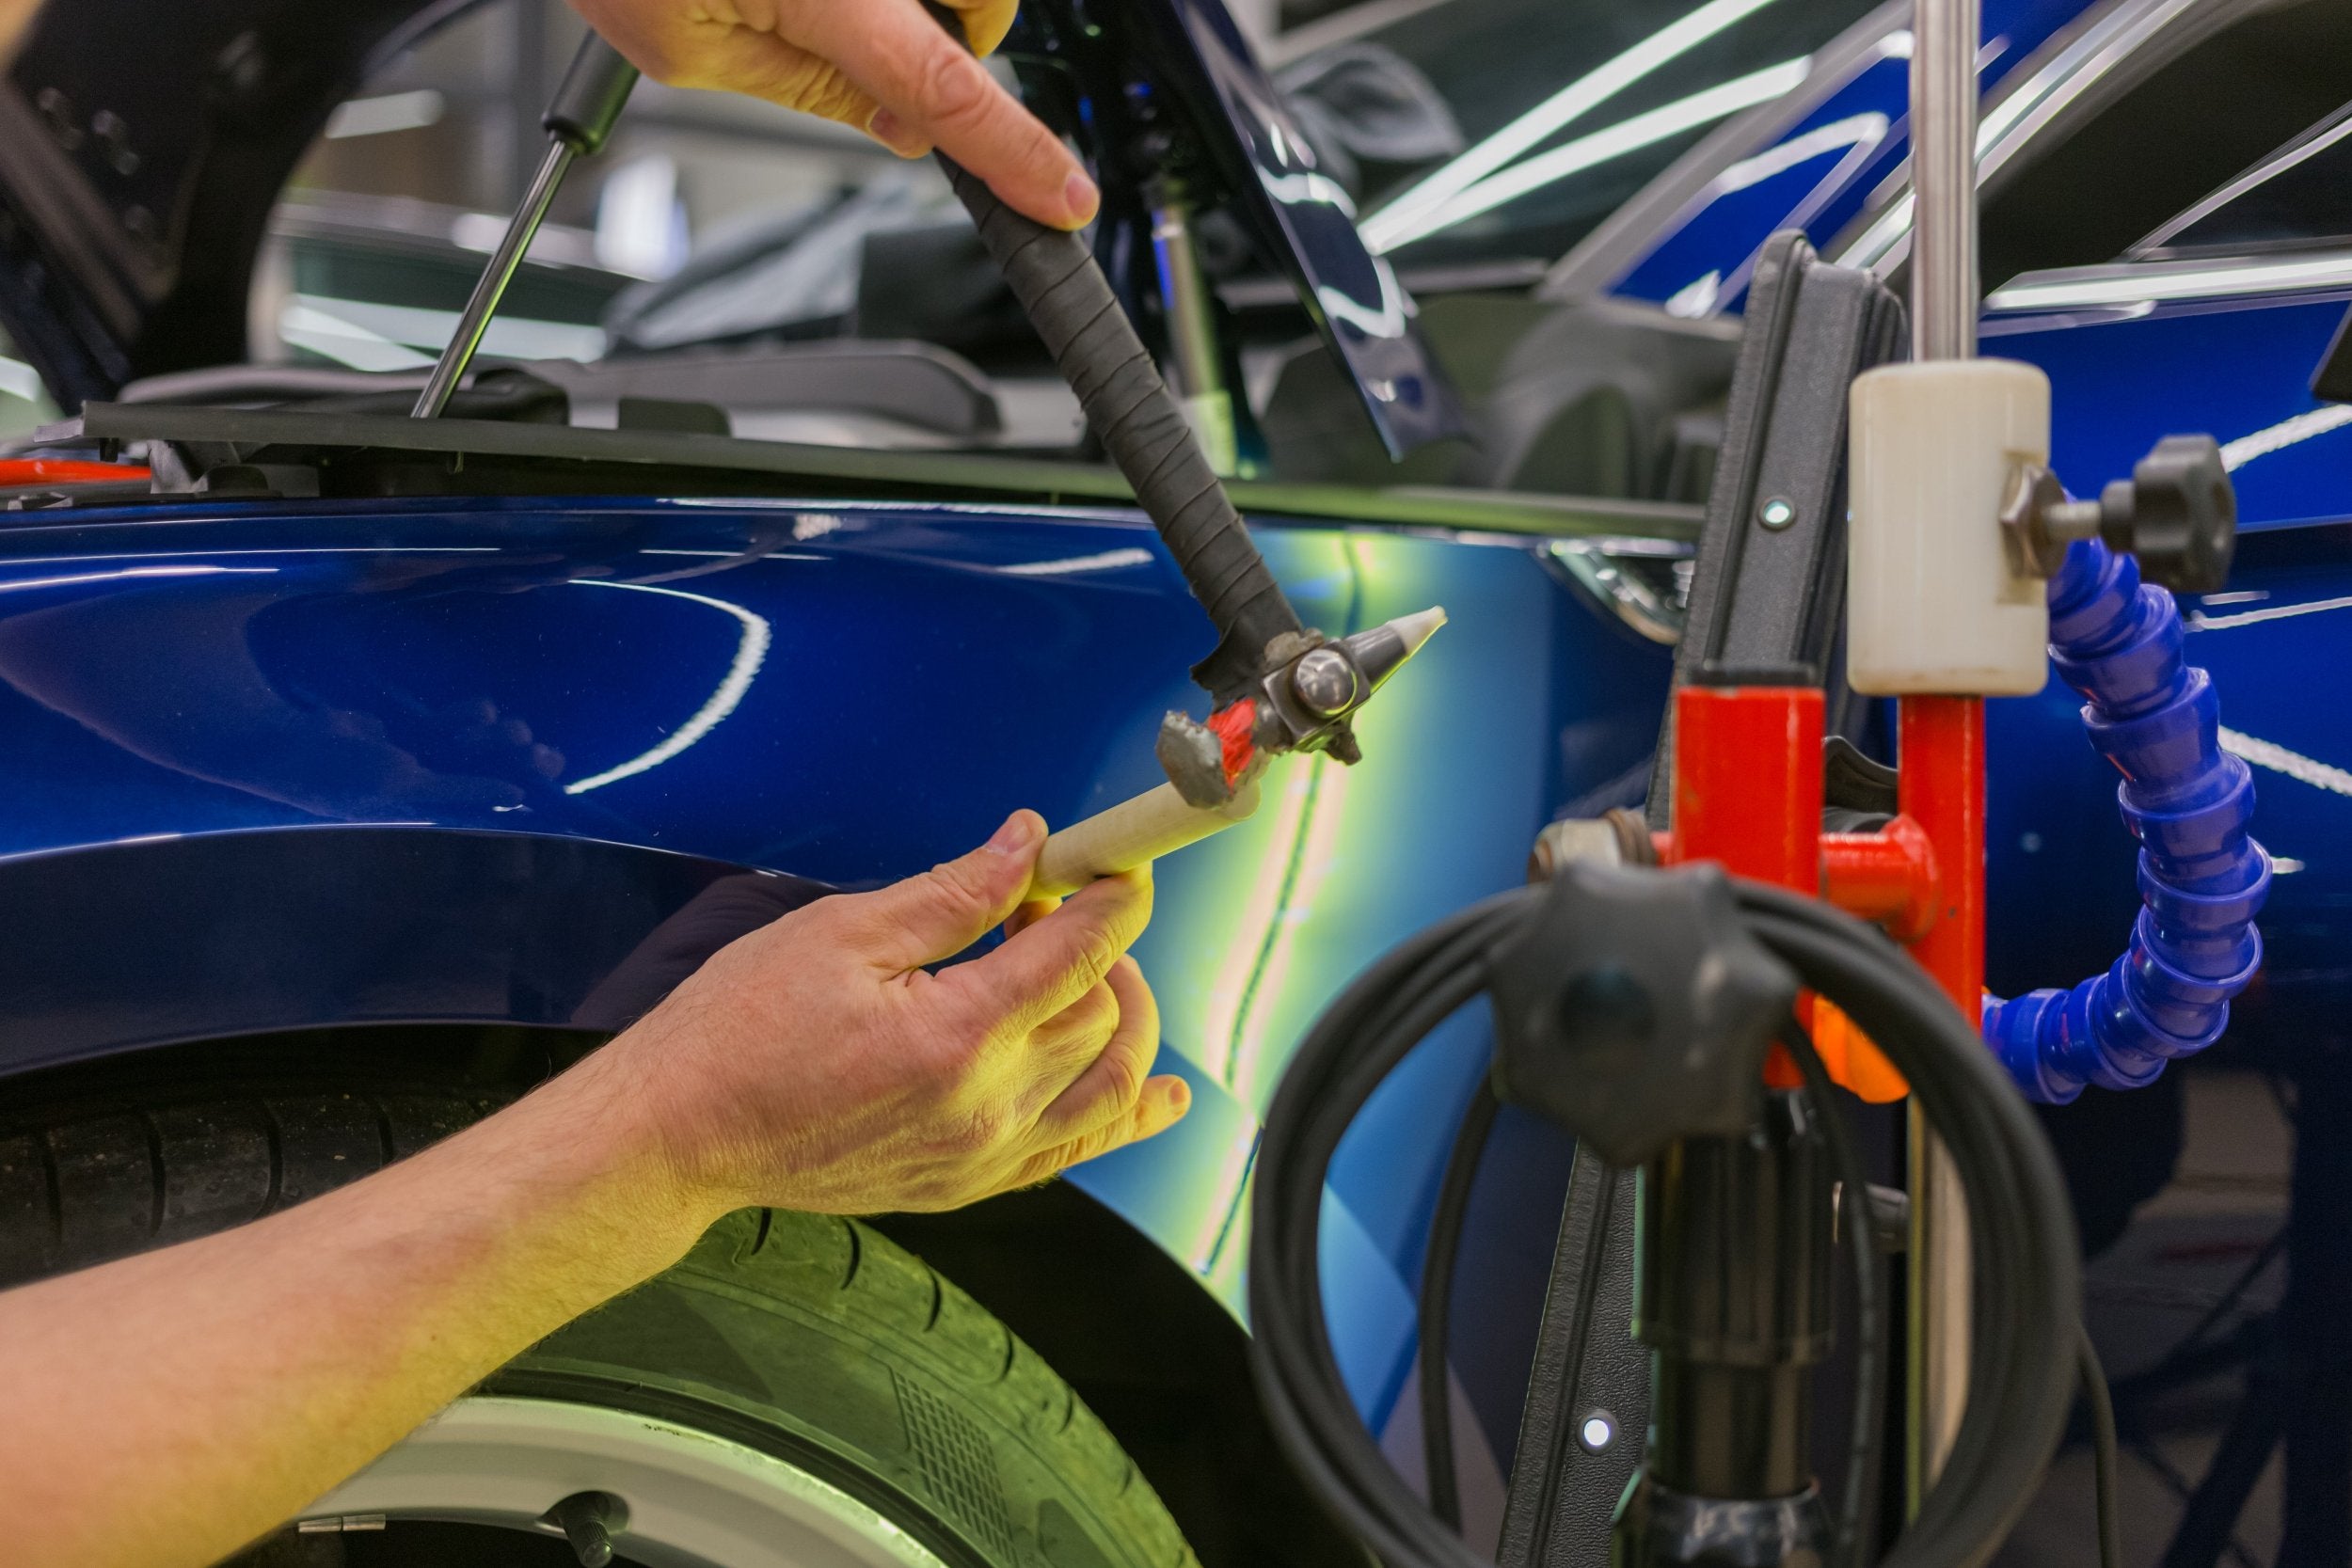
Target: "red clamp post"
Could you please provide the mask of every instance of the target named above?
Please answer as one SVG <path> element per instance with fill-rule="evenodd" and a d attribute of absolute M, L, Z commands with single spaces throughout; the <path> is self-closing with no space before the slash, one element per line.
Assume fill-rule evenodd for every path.
<path fill-rule="evenodd" d="M 1915 739 L 1909 725 L 1903 730 L 1906 763 L 1916 745 L 1928 760 L 1917 775 L 1904 769 L 1907 811 L 1880 834 L 1822 833 L 1824 699 L 1819 688 L 1689 685 L 1677 690 L 1673 833 L 1660 836 L 1661 858 L 1671 863 L 1713 860 L 1735 875 L 1824 896 L 1864 918 L 1884 920 L 1899 939 L 1922 942 L 1923 962 L 1939 925 L 1965 929 L 1965 921 L 1943 921 L 1935 848 L 1940 826 L 1981 819 L 1981 706 L 1976 703 L 1975 752 L 1945 759 L 1948 742 L 1939 731 Z M 1825 1005 L 1808 997 L 1808 1025 L 1831 1076 L 1866 1100 L 1880 1103 L 1902 1097 L 1908 1086 L 1874 1046 Z M 1768 1082 L 1789 1088 L 1801 1082 L 1794 1066 L 1776 1046 L 1767 1064 Z M 1960 786 L 1950 772 L 1974 758 L 1979 769 L 1974 790 Z M 1981 934 L 1957 944 L 1981 969 Z M 1930 699 L 1929 710 L 1959 700 Z"/>

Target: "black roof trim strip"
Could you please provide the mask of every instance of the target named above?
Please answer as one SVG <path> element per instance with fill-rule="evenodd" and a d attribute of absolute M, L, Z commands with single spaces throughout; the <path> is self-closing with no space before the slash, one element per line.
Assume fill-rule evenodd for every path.
<path fill-rule="evenodd" d="M 457 420 L 418 420 L 400 417 L 90 403 L 79 418 L 43 428 L 36 444 L 48 448 L 166 443 L 188 456 L 192 473 L 226 463 L 332 464 L 337 454 L 415 454 L 455 459 L 440 494 L 465 494 L 469 459 L 511 460 L 565 481 L 548 489 L 577 492 L 581 479 L 595 479 L 608 491 L 635 485 L 689 492 L 695 473 L 724 480 L 727 493 L 742 493 L 745 479 L 760 476 L 839 484 L 858 492 L 950 499 L 973 495 L 1051 503 L 1132 504 L 1131 489 L 1109 467 L 985 454 L 849 449 L 704 435 Z M 1373 487 L 1235 481 L 1229 487 L 1237 505 L 1250 515 L 1551 537 L 1616 536 L 1686 540 L 1696 538 L 1704 514 L 1696 506 L 1419 486 Z M 483 475 L 485 491 L 511 491 Z"/>

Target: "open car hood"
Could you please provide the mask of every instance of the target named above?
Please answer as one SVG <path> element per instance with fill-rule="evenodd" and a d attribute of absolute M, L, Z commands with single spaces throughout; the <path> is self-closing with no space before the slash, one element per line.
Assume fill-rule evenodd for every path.
<path fill-rule="evenodd" d="M 374 65 L 474 0 L 73 0 L 46 7 L 0 87 L 0 320 L 66 407 L 110 397 L 131 379 L 244 359 L 251 272 L 272 207 L 293 168 L 336 106 L 358 89 Z M 1143 158 L 1183 166 L 1199 200 L 1231 212 L 1262 257 L 1289 278 L 1332 350 L 1348 368 L 1383 440 L 1394 453 L 1460 429 L 1455 400 L 1415 331 L 1411 300 L 1357 235 L 1345 193 L 1315 168 L 1312 152 L 1218 0 L 1132 0 L 1097 11 L 1079 0 L 1032 0 L 1009 52 L 1021 55 L 1025 89 L 1041 111 L 1106 144 L 1090 147 L 1115 194 Z M 1150 257 L 1148 216 L 1136 201 L 1113 201 L 1102 224 L 1104 259 Z"/>

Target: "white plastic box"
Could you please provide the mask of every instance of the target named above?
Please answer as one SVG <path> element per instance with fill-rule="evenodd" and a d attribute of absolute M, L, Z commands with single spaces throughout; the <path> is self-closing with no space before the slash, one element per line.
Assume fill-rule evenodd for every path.
<path fill-rule="evenodd" d="M 1998 515 L 2020 467 L 2047 463 L 2051 397 L 2046 376 L 2036 367 L 1997 358 L 1893 364 L 1866 372 L 1851 388 L 1848 673 L 1854 689 L 1868 694 L 2017 695 L 2040 691 L 2046 679 L 2047 614 L 2043 581 L 2011 572 Z"/>

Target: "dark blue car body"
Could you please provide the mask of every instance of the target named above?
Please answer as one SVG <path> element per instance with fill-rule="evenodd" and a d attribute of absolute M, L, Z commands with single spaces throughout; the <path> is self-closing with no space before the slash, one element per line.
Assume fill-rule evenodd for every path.
<path fill-rule="evenodd" d="M 177 500 L 8 515 L 0 533 L 0 1076 L 128 1055 L 194 1040 L 318 1030 L 326 1051 L 367 1052 L 371 1026 L 432 1022 L 604 1032 L 641 1013 L 698 953 L 822 885 L 871 887 L 961 851 L 1020 805 L 1064 823 L 1154 783 L 1152 738 L 1165 710 L 1200 705 L 1184 676 L 1209 632 L 1148 525 L 1131 510 L 951 496 L 883 501 L 779 483 L 787 499 L 497 499 L 331 502 Z M 1447 912 L 1520 880 L 1530 842 L 1547 820 L 1641 798 L 1670 659 L 1562 566 L 1551 537 L 1255 514 L 1261 545 L 1306 619 L 1335 634 L 1441 602 L 1452 623 L 1362 721 L 1363 766 L 1288 762 L 1252 822 L 1160 865 L 1155 921 L 1138 951 L 1167 1020 L 1161 1066 L 1191 1080 L 1196 1108 L 1175 1132 L 1071 1174 L 1235 1311 L 1257 1120 L 1302 1029 L 1374 955 Z M 2143 311 L 1995 310 L 1985 349 L 2042 365 L 2056 385 L 2058 469 L 2093 488 L 2175 429 L 2242 442 L 2237 477 L 2246 537 L 2230 591 L 2191 609 L 2191 658 L 2212 669 L 2234 746 L 2259 769 L 2261 837 L 2282 860 L 2265 923 L 2271 965 L 2237 1015 L 2253 1044 L 2352 1004 L 2352 712 L 2336 675 L 2352 594 L 2352 440 L 2306 388 L 2352 292 L 2345 286 L 2157 304 Z M 2071 698 L 2058 689 L 1993 705 L 1992 983 L 2004 990 L 2069 983 L 2106 965 L 2125 937 L 2136 900 L 2110 775 L 2083 742 Z M 1410 1372 L 1413 1283 L 1438 1168 L 1485 1056 L 1483 1018 L 1443 1033 L 1383 1092 L 1341 1154 L 1326 1228 L 1333 1330 L 1353 1388 L 1376 1427 L 1387 1424 Z M 1734 309 L 1740 269 L 1768 232 L 1796 221 L 1827 248 L 1901 160 L 1901 56 L 1884 49 L 1756 139 L 1747 155 L 1872 115 L 1868 146 L 1834 181 L 1756 182 L 1685 212 L 1671 202 L 1597 291 L 1662 302 L 1714 273 L 1709 309 Z M 2083 8 L 1987 0 L 2005 60 L 2039 57 Z"/>

